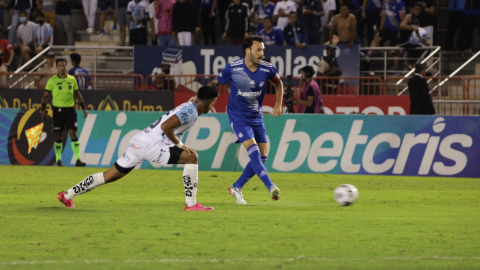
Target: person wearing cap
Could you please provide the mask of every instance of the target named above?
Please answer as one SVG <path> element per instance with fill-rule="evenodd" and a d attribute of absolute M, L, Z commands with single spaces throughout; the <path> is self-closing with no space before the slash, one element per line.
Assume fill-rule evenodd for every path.
<path fill-rule="evenodd" d="M 155 81 L 156 85 L 159 90 L 175 90 L 176 88 L 176 83 L 174 77 L 170 75 L 170 70 L 171 66 L 170 64 L 166 62 L 162 62 L 161 69 L 161 73 L 159 74 L 154 74 L 159 76 L 155 76 Z"/>
<path fill-rule="evenodd" d="M 40 73 L 34 77 L 34 85 L 36 89 L 43 89 L 46 83 L 45 77 L 46 79 L 47 77 L 46 73 L 52 75 L 58 72 L 55 66 L 55 57 L 54 53 L 50 52 L 46 54 L 46 64 L 38 69 L 37 73 Z"/>
<path fill-rule="evenodd" d="M 324 107 L 323 102 L 318 84 L 313 79 L 315 72 L 312 66 L 307 65 L 301 69 L 301 78 L 305 85 L 300 98 L 292 97 L 288 100 L 293 102 L 294 105 L 299 105 L 298 113 L 309 113 L 324 114 Z"/>

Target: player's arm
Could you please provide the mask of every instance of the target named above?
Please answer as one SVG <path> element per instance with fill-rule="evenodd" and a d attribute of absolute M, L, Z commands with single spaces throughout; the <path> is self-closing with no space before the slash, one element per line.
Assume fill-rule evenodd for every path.
<path fill-rule="evenodd" d="M 175 115 L 171 117 L 161 125 L 161 128 L 166 136 L 178 147 L 187 151 L 190 155 L 195 152 L 194 150 L 190 148 L 185 145 L 175 136 L 174 129 L 175 128 L 181 125 L 179 118 Z"/>
<path fill-rule="evenodd" d="M 74 95 L 75 97 L 79 102 L 80 107 L 83 109 L 84 113 L 84 117 L 86 118 L 88 114 L 88 113 L 86 109 L 83 97 L 80 92 L 81 91 L 76 90 L 75 92 L 74 90 Z"/>
<path fill-rule="evenodd" d="M 216 78 L 215 79 L 208 83 L 207 86 L 210 86 L 216 88 L 219 84 L 220 86 L 220 84 Z"/>
<path fill-rule="evenodd" d="M 276 98 L 275 106 L 274 106 L 272 114 L 276 117 L 280 115 L 282 110 L 283 94 L 284 92 L 283 83 L 280 79 L 278 75 L 277 75 L 270 81 L 275 84 Z"/>
<path fill-rule="evenodd" d="M 46 109 L 46 105 L 47 99 L 50 94 L 50 91 L 46 90 L 45 90 L 43 95 L 41 103 L 42 109 L 42 121 L 44 121 L 46 117 L 47 113 Z"/>

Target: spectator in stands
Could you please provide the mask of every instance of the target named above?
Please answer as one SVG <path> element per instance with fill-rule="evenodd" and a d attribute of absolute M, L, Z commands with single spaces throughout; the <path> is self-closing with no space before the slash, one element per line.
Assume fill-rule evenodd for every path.
<path fill-rule="evenodd" d="M 22 11 L 19 15 L 19 20 L 20 24 L 17 30 L 17 34 L 18 44 L 21 46 L 27 45 L 31 45 L 33 46 L 34 33 L 35 23 L 29 20 L 28 20 L 26 12 Z"/>
<path fill-rule="evenodd" d="M 52 0 L 37 0 L 37 6 L 45 16 L 44 21 L 50 25 L 54 30 L 55 31 L 56 22 L 55 21 L 55 9 L 56 5 L 54 1 Z M 37 14 L 36 16 L 35 14 L 35 20 L 36 18 Z"/>
<path fill-rule="evenodd" d="M 300 99 L 293 97 L 288 100 L 291 101 L 296 105 L 299 105 L 298 109 L 298 113 L 323 114 L 324 112 L 324 107 L 323 102 L 318 84 L 313 78 L 315 72 L 312 66 L 307 65 L 301 69 L 301 78 L 305 85 L 304 89 L 302 91 Z"/>
<path fill-rule="evenodd" d="M 480 35 L 480 1 L 476 0 L 466 0 L 465 11 L 465 34 L 461 33 L 460 37 L 464 37 L 460 50 L 464 50 L 470 53 L 472 52 L 472 43 L 475 27 L 479 28 L 479 37 Z"/>
<path fill-rule="evenodd" d="M 324 34 L 324 40 L 327 41 L 329 40 L 329 36 L 332 20 L 333 20 L 336 9 L 336 4 L 335 0 L 321 0 L 323 1 L 323 5 L 324 13 L 321 18 L 322 31 Z"/>
<path fill-rule="evenodd" d="M 87 30 L 86 28 L 87 33 L 91 34 L 94 32 L 95 18 L 97 7 L 98 0 L 82 0 L 82 3 L 84 11 L 88 26 Z"/>
<path fill-rule="evenodd" d="M 223 33 L 226 25 L 226 10 L 227 12 L 229 5 L 232 3 L 228 0 L 227 1 L 223 0 L 219 0 L 221 1 L 217 1 L 219 20 L 220 18 L 220 28 L 221 33 Z"/>
<path fill-rule="evenodd" d="M 175 44 L 174 40 L 172 36 L 172 19 L 173 7 L 175 3 L 175 0 L 159 0 L 156 7 L 155 14 L 156 18 L 159 20 L 158 23 L 157 43 L 161 46 L 174 46 Z"/>
<path fill-rule="evenodd" d="M 374 31 L 374 25 L 378 31 L 380 29 L 382 4 L 382 0 L 364 0 L 362 8 L 362 16 L 365 21 L 367 27 L 368 39 L 368 44 L 371 44 L 373 41 L 375 32 Z"/>
<path fill-rule="evenodd" d="M 331 29 L 330 30 L 330 44 L 333 44 L 333 37 L 334 31 L 337 31 L 339 40 L 338 45 L 347 45 L 349 49 L 353 44 L 361 44 L 360 40 L 357 36 L 357 21 L 355 16 L 349 12 L 348 4 L 341 4 L 340 9 L 340 14 L 336 15 L 333 20 Z"/>
<path fill-rule="evenodd" d="M 197 10 L 194 4 L 191 0 L 179 0 L 173 5 L 172 21 L 173 25 L 172 26 L 172 35 L 173 37 L 177 36 L 178 40 L 178 44 L 181 46 L 191 46 L 193 43 L 193 32 L 200 32 L 199 22 L 199 18 Z"/>
<path fill-rule="evenodd" d="M 11 23 L 11 27 L 9 31 L 8 40 L 10 44 L 13 44 L 15 40 L 17 28 L 19 23 L 19 15 L 21 11 L 23 11 L 27 13 L 27 18 L 30 17 L 31 9 L 33 8 L 32 5 L 32 1 L 30 0 L 15 0 L 11 2 L 11 6 L 13 6 L 13 10 L 11 11 L 12 15 Z"/>
<path fill-rule="evenodd" d="M 130 46 L 137 45 L 147 45 L 147 34 L 146 23 L 150 20 L 149 13 L 149 4 L 144 0 L 133 0 L 129 2 L 127 9 L 127 19 L 130 23 L 130 28 L 129 39 Z"/>
<path fill-rule="evenodd" d="M 321 35 L 321 17 L 324 13 L 322 0 L 306 0 L 302 8 L 301 14 L 299 20 L 304 22 L 306 24 L 308 32 L 308 43 L 311 45 L 320 44 Z"/>
<path fill-rule="evenodd" d="M 120 34 L 120 46 L 125 46 L 126 40 L 126 36 L 127 16 L 127 8 L 129 1 L 130 0 L 116 0 L 116 15 L 118 23 L 118 26 Z"/>
<path fill-rule="evenodd" d="M 205 45 L 216 45 L 216 30 L 215 32 L 216 27 L 215 23 L 216 19 L 215 8 L 217 4 L 217 0 L 201 0 L 200 16 L 202 29 L 203 37 Z"/>
<path fill-rule="evenodd" d="M 0 66 L 0 71 L 7 72 L 8 72 L 15 55 L 15 53 L 12 46 L 7 39 L 4 39 L 2 34 L 0 31 L 0 48 L 1 56 L 3 56 L 1 67 Z"/>
<path fill-rule="evenodd" d="M 422 12 L 419 18 L 418 18 L 420 25 L 420 27 L 434 26 L 435 17 L 436 9 L 436 1 L 438 0 L 420 0 L 419 2 L 422 4 L 423 8 Z"/>
<path fill-rule="evenodd" d="M 283 31 L 285 27 L 289 23 L 288 16 L 292 11 L 296 11 L 297 7 L 297 4 L 293 1 L 288 0 L 285 0 L 277 2 L 274 12 L 274 16 L 273 19 L 277 26 L 279 28 Z"/>
<path fill-rule="evenodd" d="M 273 14 L 275 9 L 275 4 L 269 0 L 263 0 L 262 4 L 257 5 L 256 12 L 254 15 L 255 16 L 254 20 L 257 24 L 257 33 L 261 33 L 260 32 L 263 28 L 264 30 L 263 19 L 267 17 L 273 18 Z"/>
<path fill-rule="evenodd" d="M 435 110 L 433 104 L 431 96 L 429 93 L 429 89 L 428 84 L 425 78 L 426 74 L 426 67 L 422 64 L 417 64 L 415 67 L 415 74 L 408 82 L 408 86 L 411 103 L 409 115 L 431 115 L 435 114 Z"/>
<path fill-rule="evenodd" d="M 317 74 L 318 77 L 330 77 L 328 78 L 323 78 L 318 81 L 318 83 L 321 87 L 322 94 L 334 94 L 337 90 L 339 82 L 338 76 L 339 78 L 343 73 L 339 66 L 338 62 L 336 58 L 337 47 L 333 44 L 329 44 L 326 49 L 326 56 L 322 56 L 322 58 L 318 65 Z"/>
<path fill-rule="evenodd" d="M 230 45 L 243 45 L 244 38 L 248 36 L 248 31 L 250 14 L 250 10 L 247 4 L 242 2 L 241 0 L 234 0 L 232 4 L 229 7 L 227 13 L 227 19 L 226 28 L 222 38 L 226 39 L 228 35 L 230 39 Z"/>
<path fill-rule="evenodd" d="M 36 24 L 33 22 L 28 20 L 26 12 L 22 11 L 19 15 L 20 15 L 19 20 L 21 24 L 19 26 L 17 32 L 17 37 L 19 46 L 22 53 L 21 53 L 23 59 L 23 46 L 24 47 L 28 47 L 32 51 L 34 51 L 35 46 L 34 41 L 34 29 Z M 21 62 L 22 64 L 24 59 Z"/>
<path fill-rule="evenodd" d="M 70 56 L 71 62 L 73 67 L 69 70 L 68 74 L 76 77 L 77 82 L 79 90 L 80 89 L 87 89 L 91 90 L 93 85 L 93 82 L 90 76 L 84 76 L 89 74 L 87 70 L 80 66 L 81 58 L 80 54 L 75 53 L 71 53 Z M 77 75 L 81 75 L 82 76 L 77 76 Z"/>
<path fill-rule="evenodd" d="M 55 12 L 55 19 L 57 27 L 58 43 L 61 45 L 65 45 L 63 42 L 63 32 L 65 31 L 67 35 L 68 45 L 73 46 L 74 44 L 73 35 L 73 31 L 71 25 L 71 0 L 52 0 L 56 3 Z"/>
<path fill-rule="evenodd" d="M 27 46 L 22 46 L 21 51 L 22 57 L 25 62 L 27 62 L 31 59 L 32 55 L 36 55 L 42 51 L 47 47 L 53 44 L 53 29 L 49 24 L 45 22 L 45 15 L 42 13 L 38 13 L 36 16 L 36 20 L 37 24 L 34 25 L 33 34 L 33 45 Z"/>
<path fill-rule="evenodd" d="M 164 62 L 162 62 L 161 68 L 161 72 L 160 74 L 156 74 L 155 78 L 155 82 L 158 89 L 159 90 L 175 90 L 176 88 L 176 83 L 175 79 L 170 73 L 171 64 Z"/>
<path fill-rule="evenodd" d="M 338 0 L 341 6 L 343 3 L 349 7 L 349 12 L 355 16 L 357 24 L 357 36 L 363 45 L 364 27 L 364 20 L 362 16 L 362 7 L 363 3 L 362 0 Z"/>
<path fill-rule="evenodd" d="M 447 36 L 446 36 L 444 50 L 450 51 L 454 50 L 455 35 L 457 27 L 460 23 L 461 33 L 460 37 L 465 37 L 465 32 L 466 28 L 465 21 L 465 8 L 466 0 L 450 0 L 448 16 Z M 458 42 L 460 43 L 463 39 L 460 39 Z"/>
<path fill-rule="evenodd" d="M 100 29 L 99 36 L 104 36 L 105 32 L 104 28 L 105 24 L 106 13 L 109 7 L 113 10 L 114 22 L 113 29 L 111 30 L 116 31 L 118 30 L 117 25 L 117 21 L 118 21 L 116 12 L 115 7 L 116 9 L 116 0 L 99 0 L 100 14 Z"/>
<path fill-rule="evenodd" d="M 289 23 L 284 29 L 284 36 L 285 42 L 284 40 L 285 45 L 295 45 L 299 49 L 303 49 L 307 46 L 309 33 L 306 24 L 302 21 L 297 20 L 297 16 L 296 12 L 291 12 L 289 15 Z"/>
<path fill-rule="evenodd" d="M 264 43 L 266 46 L 271 45 L 284 45 L 284 37 L 283 32 L 280 28 L 276 27 L 274 27 L 272 21 L 272 17 L 264 17 L 262 21 L 263 21 L 263 29 L 258 32 L 257 31 L 257 35 L 262 36 L 264 39 Z"/>
<path fill-rule="evenodd" d="M 37 73 L 42 73 L 42 75 L 36 75 L 34 78 L 34 85 L 36 89 L 43 89 L 46 85 L 48 78 L 57 73 L 57 70 L 55 66 L 55 56 L 52 52 L 48 52 L 46 56 L 46 64 L 38 69 Z"/>
<path fill-rule="evenodd" d="M 400 25 L 400 37 L 398 46 L 405 48 L 404 57 L 417 58 L 416 63 L 409 65 L 407 60 L 405 60 L 405 68 L 407 65 L 409 69 L 413 69 L 415 65 L 424 59 L 429 50 L 420 51 L 416 50 L 410 50 L 414 48 L 428 46 L 432 45 L 428 41 L 421 37 L 418 30 L 419 28 L 419 24 L 418 17 L 421 15 L 423 6 L 418 1 L 414 6 L 411 13 L 406 15 L 405 18 Z M 416 35 L 412 36 L 415 31 Z"/>
<path fill-rule="evenodd" d="M 7 1 L 8 0 L 0 0 L 0 30 L 4 23 L 4 10 L 7 9 L 8 9 L 9 5 Z"/>
<path fill-rule="evenodd" d="M 390 46 L 396 46 L 399 44 L 398 39 L 400 35 L 400 23 L 404 20 L 405 16 L 405 6 L 403 2 L 399 0 L 387 0 L 384 5 L 384 9 L 383 9 L 381 14 L 382 18 L 381 25 L 381 30 L 374 39 L 370 46 L 371 47 L 377 47 L 380 42 L 385 42 L 390 39 Z M 400 51 L 396 51 L 395 53 L 397 57 L 394 61 L 394 65 L 393 70 L 397 70 L 399 62 Z M 372 55 L 373 51 L 369 51 L 369 55 Z"/>
<path fill-rule="evenodd" d="M 158 26 L 159 20 L 156 18 L 155 14 L 155 10 L 156 6 L 159 1 L 160 0 L 151 0 L 151 2 L 149 5 L 149 15 L 150 19 L 149 22 L 149 28 L 150 34 L 152 41 L 152 45 L 157 45 L 157 40 Z"/>

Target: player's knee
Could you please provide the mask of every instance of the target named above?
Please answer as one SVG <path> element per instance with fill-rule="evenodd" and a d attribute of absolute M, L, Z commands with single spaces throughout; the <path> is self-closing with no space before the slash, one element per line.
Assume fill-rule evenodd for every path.
<path fill-rule="evenodd" d="M 198 164 L 198 155 L 194 150 L 192 154 L 191 152 L 191 155 L 189 155 L 188 163 L 186 164 Z"/>

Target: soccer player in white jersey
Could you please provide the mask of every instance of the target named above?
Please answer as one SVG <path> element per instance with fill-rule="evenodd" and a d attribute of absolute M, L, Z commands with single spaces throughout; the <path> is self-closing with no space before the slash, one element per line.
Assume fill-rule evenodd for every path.
<path fill-rule="evenodd" d="M 238 139 L 237 143 L 242 143 L 247 150 L 250 160 L 241 176 L 229 189 L 230 194 L 235 197 L 238 204 L 246 204 L 242 193 L 242 189 L 246 182 L 256 174 L 262 181 L 268 189 L 273 200 L 278 200 L 280 195 L 280 191 L 278 187 L 272 183 L 264 164 L 267 160 L 267 139 L 263 116 L 262 104 L 268 79 L 275 85 L 276 95 L 276 102 L 272 113 L 275 117 L 281 115 L 283 92 L 283 84 L 278 76 L 276 68 L 270 63 L 263 61 L 265 47 L 263 42 L 263 38 L 259 36 L 249 36 L 243 43 L 242 48 L 245 54 L 245 58 L 234 61 L 228 64 L 217 77 L 217 78 L 208 84 L 215 87 L 221 84 L 225 84 L 231 80 L 229 100 L 227 107 L 227 112 L 230 120 L 231 126 Z"/>
<path fill-rule="evenodd" d="M 74 207 L 73 202 L 74 197 L 85 193 L 94 189 L 95 187 L 118 180 L 130 172 L 135 166 L 144 161 L 156 162 L 163 165 L 172 164 L 185 164 L 183 176 L 186 200 L 185 211 L 213 211 L 213 207 L 204 207 L 196 201 L 197 188 L 198 184 L 198 157 L 195 151 L 182 143 L 180 139 L 195 123 L 199 115 L 208 113 L 213 106 L 218 96 L 218 92 L 214 87 L 204 86 L 199 89 L 196 100 L 192 102 L 184 103 L 165 114 L 151 125 L 137 134 L 130 140 L 128 148 L 124 153 L 109 170 L 91 175 L 86 178 L 66 191 L 63 191 L 57 194 L 57 199 L 67 207 Z"/>

